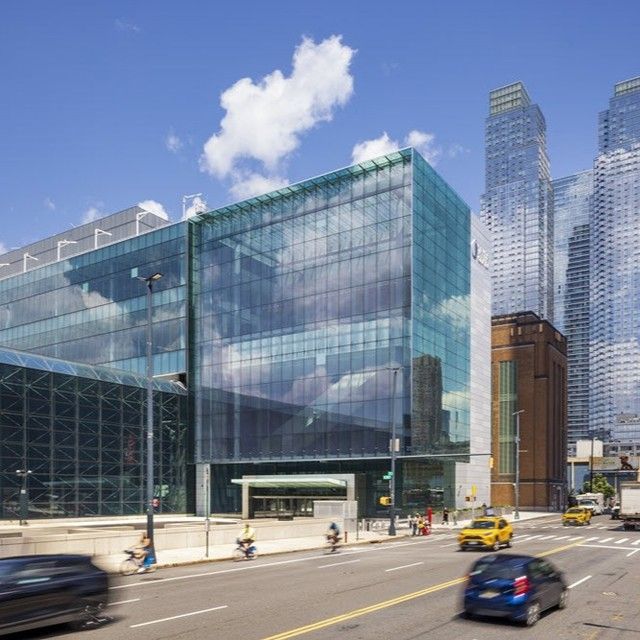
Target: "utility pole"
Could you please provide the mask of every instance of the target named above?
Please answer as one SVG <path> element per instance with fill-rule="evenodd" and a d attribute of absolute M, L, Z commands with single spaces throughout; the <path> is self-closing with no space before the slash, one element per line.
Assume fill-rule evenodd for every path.
<path fill-rule="evenodd" d="M 390 522 L 388 532 L 390 536 L 396 536 L 395 517 L 395 508 L 396 504 L 395 493 L 395 486 L 396 478 L 395 474 L 396 468 L 396 456 L 397 446 L 395 413 L 397 377 L 400 367 L 392 368 L 393 374 L 393 386 L 391 410 L 391 439 L 390 443 L 391 461 L 390 496 Z"/>
<path fill-rule="evenodd" d="M 515 453 L 515 499 L 514 520 L 518 520 L 520 517 L 519 509 L 520 503 L 520 428 L 520 415 L 526 410 L 522 409 L 512 414 L 516 417 Z"/>

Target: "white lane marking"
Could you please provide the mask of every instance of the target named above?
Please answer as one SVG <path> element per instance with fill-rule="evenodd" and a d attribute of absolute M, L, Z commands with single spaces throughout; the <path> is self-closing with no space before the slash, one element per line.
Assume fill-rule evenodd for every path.
<path fill-rule="evenodd" d="M 360 562 L 359 558 L 354 560 L 352 560 L 341 562 L 333 563 L 325 565 L 321 565 L 316 568 L 321 569 L 332 567 Z"/>
<path fill-rule="evenodd" d="M 406 568 L 418 566 L 424 564 L 424 562 L 417 562 L 410 564 L 401 566 L 388 569 L 385 570 L 385 572 L 389 572 L 398 570 Z"/>
<path fill-rule="evenodd" d="M 442 548 L 454 546 L 457 546 L 458 543 L 449 543 L 451 544 L 441 545 L 439 546 Z"/>
<path fill-rule="evenodd" d="M 169 621 L 177 619 L 201 614 L 222 609 L 226 609 L 229 605 L 224 605 L 202 610 L 181 614 L 174 616 L 146 622 L 133 625 L 130 625 L 130 628 L 136 628 L 145 626 Z"/>
<path fill-rule="evenodd" d="M 640 548 L 632 550 L 630 553 L 628 553 L 626 557 L 629 557 L 640 551 Z"/>
<path fill-rule="evenodd" d="M 599 538 L 598 536 L 594 536 L 586 539 L 585 542 L 596 541 L 594 540 L 599 540 Z"/>
<path fill-rule="evenodd" d="M 636 545 L 640 545 L 640 539 L 639 539 L 635 541 L 630 544 Z"/>
<path fill-rule="evenodd" d="M 571 589 L 583 583 L 588 580 L 593 576 L 590 575 L 588 575 L 583 578 L 568 586 L 568 589 Z"/>
<path fill-rule="evenodd" d="M 535 535 L 529 536 L 529 541 L 530 541 L 537 538 L 541 538 L 541 534 L 537 534 L 539 535 Z M 515 539 L 518 540 L 518 538 Z"/>
<path fill-rule="evenodd" d="M 133 599 L 132 599 L 120 601 L 109 603 L 108 607 L 109 606 L 115 606 L 129 603 L 136 602 L 140 601 L 140 598 L 135 598 Z"/>
<path fill-rule="evenodd" d="M 555 538 L 557 540 L 561 540 L 569 538 L 569 536 L 567 535 L 563 536 L 559 536 Z"/>
<path fill-rule="evenodd" d="M 605 543 L 610 541 L 614 539 L 613 537 L 607 537 L 609 538 L 605 538 L 600 541 L 601 543 Z"/>
<path fill-rule="evenodd" d="M 555 538 L 555 535 L 548 535 L 550 536 L 545 536 L 540 538 L 541 542 L 543 540 L 547 540 Z"/>
<path fill-rule="evenodd" d="M 571 536 L 573 537 L 569 537 L 568 541 L 572 541 L 577 540 L 583 538 L 583 536 Z"/>
<path fill-rule="evenodd" d="M 628 538 L 623 538 L 613 543 L 616 544 L 621 544 L 626 541 L 630 539 Z"/>
<path fill-rule="evenodd" d="M 597 545 L 591 544 L 586 544 L 578 543 L 578 546 L 583 547 L 602 549 L 628 550 L 634 550 L 634 547 L 623 546 L 625 547 L 618 546 L 598 544 Z"/>
<path fill-rule="evenodd" d="M 124 589 L 156 585 L 164 583 L 202 577 L 207 577 L 242 571 L 253 570 L 297 563 L 321 559 L 325 557 L 324 555 L 313 555 L 301 558 L 272 562 L 268 563 L 254 564 L 208 572 L 175 576 L 164 578 L 133 582 L 109 587 L 111 590 Z M 365 549 L 357 549 L 341 552 L 342 556 L 387 550 L 391 550 L 391 543 L 388 545 L 378 545 Z M 422 544 L 422 541 L 418 542 L 392 543 L 393 548 L 418 544 Z"/>

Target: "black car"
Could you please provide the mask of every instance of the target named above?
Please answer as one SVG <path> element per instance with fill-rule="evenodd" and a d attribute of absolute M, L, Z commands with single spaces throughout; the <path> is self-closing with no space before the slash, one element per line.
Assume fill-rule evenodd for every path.
<path fill-rule="evenodd" d="M 506 617 L 530 626 L 537 622 L 542 611 L 555 607 L 564 608 L 567 603 L 568 588 L 563 574 L 547 560 L 529 555 L 499 554 L 482 557 L 472 566 L 464 592 L 464 611 L 467 616 L 480 615 Z"/>
<path fill-rule="evenodd" d="M 87 622 L 98 620 L 108 601 L 108 575 L 91 563 L 91 557 L 79 555 L 35 555 L 0 559 L 0 635 L 19 632 L 53 624 L 70 623 L 81 629 Z"/>

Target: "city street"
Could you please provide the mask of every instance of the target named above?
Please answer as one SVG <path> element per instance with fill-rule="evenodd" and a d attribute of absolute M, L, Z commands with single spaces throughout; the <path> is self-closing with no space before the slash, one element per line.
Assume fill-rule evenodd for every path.
<path fill-rule="evenodd" d="M 105 640 L 131 638 L 150 640 L 159 638 L 246 640 L 284 640 L 289 638 L 409 640 L 419 638 L 485 639 L 526 637 L 543 639 L 554 638 L 616 639 L 637 638 L 640 633 L 640 532 L 627 532 L 606 516 L 595 517 L 591 525 L 572 529 L 561 525 L 559 515 L 515 524 L 514 551 L 545 556 L 565 572 L 571 591 L 568 609 L 546 613 L 534 628 L 528 629 L 495 619 L 469 620 L 460 617 L 460 599 L 465 573 L 482 552 L 458 552 L 454 532 L 437 533 L 427 538 L 402 538 L 392 542 L 342 550 L 339 554 L 325 555 L 318 551 L 270 556 L 238 564 L 228 561 L 163 570 L 151 575 L 113 579 L 109 614 L 114 620 L 99 627 L 76 634 L 60 627 L 28 634 L 29 640 L 52 638 Z"/>

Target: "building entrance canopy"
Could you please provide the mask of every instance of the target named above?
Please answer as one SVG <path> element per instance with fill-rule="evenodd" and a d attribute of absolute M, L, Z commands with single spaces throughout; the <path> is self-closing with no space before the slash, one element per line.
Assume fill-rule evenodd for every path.
<path fill-rule="evenodd" d="M 254 488 L 326 488 L 347 487 L 347 480 L 318 475 L 295 475 L 293 476 L 265 476 L 249 478 L 235 479 L 230 480 L 232 483 Z"/>

